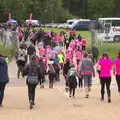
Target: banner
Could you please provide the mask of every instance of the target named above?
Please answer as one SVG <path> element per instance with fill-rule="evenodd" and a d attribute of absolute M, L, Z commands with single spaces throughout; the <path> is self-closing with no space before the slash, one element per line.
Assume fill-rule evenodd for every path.
<path fill-rule="evenodd" d="M 10 23 L 11 17 L 11 13 L 9 13 L 8 20 L 9 24 Z"/>
<path fill-rule="evenodd" d="M 33 23 L 32 22 L 32 18 L 33 14 L 31 13 L 30 15 L 29 24 Z"/>

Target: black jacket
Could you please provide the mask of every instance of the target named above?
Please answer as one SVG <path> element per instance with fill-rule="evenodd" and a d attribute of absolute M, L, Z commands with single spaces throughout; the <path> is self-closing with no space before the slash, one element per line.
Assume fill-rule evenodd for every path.
<path fill-rule="evenodd" d="M 70 63 L 68 62 L 64 64 L 63 71 L 63 75 L 67 75 L 70 68 Z"/>

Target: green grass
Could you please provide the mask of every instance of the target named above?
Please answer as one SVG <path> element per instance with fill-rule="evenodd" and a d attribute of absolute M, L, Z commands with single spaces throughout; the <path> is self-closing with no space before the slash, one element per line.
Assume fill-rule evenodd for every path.
<path fill-rule="evenodd" d="M 80 34 L 80 35 L 85 37 L 86 38 L 88 47 L 90 46 L 91 42 L 91 32 L 87 31 L 77 31 L 77 35 Z M 41 28 L 44 29 L 46 31 L 53 31 L 57 33 L 61 33 L 59 32 L 64 31 L 69 32 L 69 31 L 65 29 L 51 28 Z"/>
<path fill-rule="evenodd" d="M 1 54 L 8 57 L 10 59 L 12 57 L 14 50 L 13 50 L 12 46 L 10 46 L 6 48 L 1 42 L 0 44 L 0 54 Z"/>

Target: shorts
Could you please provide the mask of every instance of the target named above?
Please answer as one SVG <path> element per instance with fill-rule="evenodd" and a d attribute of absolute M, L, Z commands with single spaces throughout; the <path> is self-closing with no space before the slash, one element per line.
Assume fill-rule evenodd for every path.
<path fill-rule="evenodd" d="M 84 75 L 84 86 L 87 87 L 91 87 L 92 85 L 92 75 Z"/>

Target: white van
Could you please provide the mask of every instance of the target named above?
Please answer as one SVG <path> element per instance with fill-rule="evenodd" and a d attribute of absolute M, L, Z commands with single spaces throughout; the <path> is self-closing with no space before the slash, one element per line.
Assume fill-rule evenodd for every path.
<path fill-rule="evenodd" d="M 76 20 L 70 27 L 72 29 L 79 30 L 77 31 L 82 30 L 89 30 L 90 24 L 91 24 L 91 20 L 89 19 L 78 19 L 80 20 Z"/>
<path fill-rule="evenodd" d="M 31 20 L 33 27 L 34 26 L 40 26 L 40 22 L 37 20 Z M 27 23 L 28 25 L 30 20 L 26 20 L 26 25 Z"/>
<path fill-rule="evenodd" d="M 97 31 L 97 39 L 99 40 L 106 41 L 111 42 L 109 41 L 114 42 L 112 41 L 116 42 L 120 42 L 120 18 L 99 18 L 98 21 L 99 27 Z"/>
<path fill-rule="evenodd" d="M 79 19 L 69 19 L 71 20 L 67 20 L 67 27 L 70 28 L 71 28 L 72 24 Z"/>

